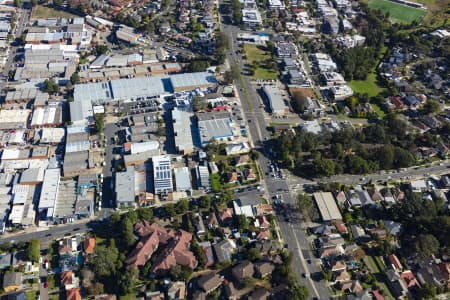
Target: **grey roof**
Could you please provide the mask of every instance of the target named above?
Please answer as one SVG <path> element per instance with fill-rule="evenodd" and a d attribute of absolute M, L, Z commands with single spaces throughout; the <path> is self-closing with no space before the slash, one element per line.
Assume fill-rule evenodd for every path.
<path fill-rule="evenodd" d="M 265 94 L 269 101 L 272 112 L 277 113 L 284 112 L 287 108 L 287 107 L 280 93 L 280 91 L 278 87 L 273 85 L 274 86 L 267 86 L 267 85 L 263 87 L 263 90 Z"/>
<path fill-rule="evenodd" d="M 26 169 L 21 175 L 20 181 L 21 183 L 32 182 L 42 182 L 43 180 L 44 174 L 44 170 L 40 168 L 28 168 L 30 169 Z"/>
<path fill-rule="evenodd" d="M 190 87 L 194 86 L 198 87 L 206 85 L 215 84 L 217 83 L 217 81 L 213 74 L 208 72 L 197 72 L 195 73 L 191 73 L 177 74 L 170 76 L 170 81 L 173 89 L 178 89 L 184 87 Z"/>
<path fill-rule="evenodd" d="M 3 279 L 3 288 L 15 285 L 21 285 L 22 281 L 22 273 L 18 272 L 6 272 Z"/>
<path fill-rule="evenodd" d="M 176 190 L 179 191 L 183 191 L 190 190 L 192 189 L 191 185 L 189 169 L 186 167 L 183 167 L 179 168 L 174 168 L 175 181 L 176 185 Z"/>
<path fill-rule="evenodd" d="M 135 202 L 135 173 L 133 166 L 127 167 L 125 172 L 117 172 L 115 181 L 116 185 L 116 200 L 118 204 L 125 203 Z"/>

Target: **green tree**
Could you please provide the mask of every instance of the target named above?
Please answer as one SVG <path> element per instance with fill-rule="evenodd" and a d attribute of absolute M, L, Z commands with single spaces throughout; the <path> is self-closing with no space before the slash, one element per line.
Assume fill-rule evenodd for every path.
<path fill-rule="evenodd" d="M 105 45 L 97 45 L 93 51 L 93 54 L 97 56 L 104 54 L 106 54 L 109 50 L 107 46 Z"/>
<path fill-rule="evenodd" d="M 377 150 L 376 153 L 376 159 L 377 157 L 379 163 L 379 167 L 384 170 L 388 170 L 392 168 L 393 167 L 394 159 L 394 148 L 393 146 L 388 144 L 389 145 L 385 145 Z"/>
<path fill-rule="evenodd" d="M 255 261 L 261 259 L 262 255 L 259 249 L 253 247 L 249 249 L 248 248 L 247 254 L 246 256 L 248 260 L 253 261 Z"/>
<path fill-rule="evenodd" d="M 110 246 L 105 246 L 101 245 L 96 247 L 95 252 L 95 259 L 90 260 L 91 268 L 96 275 L 100 277 L 105 277 L 114 276 L 114 275 L 120 266 L 119 261 L 119 252 L 115 245 L 114 240 L 110 240 Z"/>
<path fill-rule="evenodd" d="M 296 113 L 302 114 L 305 110 L 306 98 L 301 92 L 297 91 L 293 93 L 291 103 L 292 107 Z"/>
<path fill-rule="evenodd" d="M 235 218 L 234 216 L 236 227 L 238 228 L 242 231 L 243 230 L 247 230 L 249 226 L 249 224 L 246 216 L 244 215 L 235 215 Z"/>
<path fill-rule="evenodd" d="M 19 8 L 21 8 L 23 4 L 22 0 L 14 0 L 14 5 Z"/>
<path fill-rule="evenodd" d="M 209 210 L 211 206 L 211 196 L 209 195 L 203 195 L 205 196 L 201 196 L 198 201 L 200 207 Z"/>
<path fill-rule="evenodd" d="M 194 96 L 192 100 L 192 107 L 194 112 L 196 112 L 204 110 L 208 107 L 208 103 L 206 99 L 204 97 Z"/>
<path fill-rule="evenodd" d="M 428 99 L 425 103 L 423 107 L 424 112 L 428 114 L 431 114 L 436 113 L 440 111 L 440 106 L 438 102 L 434 100 L 430 99 Z"/>
<path fill-rule="evenodd" d="M 234 79 L 233 75 L 231 71 L 225 71 L 223 75 L 223 81 L 225 85 L 228 85 L 233 83 Z"/>
<path fill-rule="evenodd" d="M 313 163 L 315 175 L 319 177 L 326 176 L 330 176 L 335 174 L 335 164 L 333 160 L 329 159 L 324 159 L 320 157 L 319 157 L 315 159 L 314 159 Z"/>
<path fill-rule="evenodd" d="M 44 80 L 43 85 L 43 91 L 50 94 L 58 93 L 59 91 L 59 85 L 53 78 L 49 80 L 48 79 Z"/>
<path fill-rule="evenodd" d="M 414 249 L 418 256 L 423 259 L 430 257 L 432 255 L 437 253 L 440 245 L 439 242 L 433 235 L 429 234 L 422 234 L 418 236 L 414 242 Z"/>
<path fill-rule="evenodd" d="M 201 60 L 197 61 L 192 61 L 190 67 L 190 71 L 193 72 L 201 72 L 206 71 L 206 69 L 210 66 L 209 61 Z"/>
<path fill-rule="evenodd" d="M 194 254 L 198 260 L 199 266 L 199 268 L 203 269 L 205 266 L 207 262 L 207 260 L 206 256 L 204 252 L 200 246 L 197 242 L 198 241 L 193 240 L 191 243 L 191 249 Z"/>
<path fill-rule="evenodd" d="M 187 199 L 180 199 L 175 205 L 175 210 L 177 214 L 185 214 L 189 208 L 189 203 Z"/>
<path fill-rule="evenodd" d="M 38 4 L 38 0 L 31 0 L 30 2 L 32 6 L 36 6 Z"/>
<path fill-rule="evenodd" d="M 172 204 L 170 203 L 164 206 L 164 210 L 167 216 L 172 217 L 176 215 L 176 213 L 175 206 Z"/>
<path fill-rule="evenodd" d="M 418 299 L 436 299 L 437 294 L 437 290 L 435 286 L 431 284 L 427 283 L 425 283 L 421 288 L 417 290 L 416 295 Z"/>
<path fill-rule="evenodd" d="M 296 300 L 304 300 L 308 299 L 309 295 L 308 289 L 304 286 L 298 284 L 294 284 L 294 285 L 290 287 L 289 298 L 289 299 Z"/>
<path fill-rule="evenodd" d="M 153 216 L 153 212 L 152 208 L 148 207 L 141 207 L 136 210 L 137 215 L 140 220 L 150 220 Z"/>
<path fill-rule="evenodd" d="M 80 78 L 78 73 L 76 72 L 75 72 L 71 75 L 70 80 L 70 81 L 73 85 L 76 84 L 80 83 Z"/>
<path fill-rule="evenodd" d="M 40 257 L 40 240 L 34 239 L 29 242 L 27 250 L 27 258 L 33 262 L 38 262 Z"/>
<path fill-rule="evenodd" d="M 136 241 L 134 234 L 133 225 L 133 224 L 129 218 L 126 217 L 122 220 L 121 225 L 121 232 L 122 240 L 126 248 L 128 248 L 132 246 Z"/>
<path fill-rule="evenodd" d="M 239 79 L 241 73 L 239 65 L 236 63 L 232 65 L 231 64 L 231 69 L 230 71 L 232 76 L 235 80 Z"/>
<path fill-rule="evenodd" d="M 330 270 L 323 270 L 322 273 L 322 275 L 325 281 L 331 281 L 333 276 L 333 272 Z"/>
<path fill-rule="evenodd" d="M 96 128 L 96 132 L 98 133 L 102 133 L 104 129 L 104 114 L 95 114 L 94 117 L 95 124 Z"/>
<path fill-rule="evenodd" d="M 125 272 L 120 273 L 117 283 L 119 291 L 121 295 L 125 295 L 131 293 L 133 290 L 137 282 L 138 278 L 138 272 L 137 268 L 132 267 L 125 269 Z"/>

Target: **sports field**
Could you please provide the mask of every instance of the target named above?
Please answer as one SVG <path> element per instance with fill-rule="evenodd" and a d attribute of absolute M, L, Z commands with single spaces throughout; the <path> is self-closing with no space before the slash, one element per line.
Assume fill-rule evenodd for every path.
<path fill-rule="evenodd" d="M 427 15 L 427 11 L 423 9 L 419 9 L 400 4 L 386 0 L 369 0 L 368 4 L 371 9 L 378 9 L 385 13 L 389 12 L 390 19 L 394 22 L 403 23 L 410 23 L 414 21 L 420 21 Z"/>

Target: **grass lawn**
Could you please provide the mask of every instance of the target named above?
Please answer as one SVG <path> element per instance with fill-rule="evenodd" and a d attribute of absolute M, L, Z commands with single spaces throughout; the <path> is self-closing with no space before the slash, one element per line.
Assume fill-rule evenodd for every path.
<path fill-rule="evenodd" d="M 255 62 L 263 61 L 271 58 L 271 57 L 270 53 L 259 48 L 255 45 L 249 44 L 244 44 L 244 50 L 246 54 L 247 58 L 247 60 L 251 65 L 254 61 Z"/>
<path fill-rule="evenodd" d="M 260 79 L 269 80 L 273 80 L 277 79 L 278 75 L 274 70 L 271 70 L 263 68 L 257 68 L 253 77 Z"/>
<path fill-rule="evenodd" d="M 369 7 L 372 9 L 378 9 L 385 13 L 389 12 L 391 20 L 395 22 L 402 23 L 411 23 L 414 21 L 420 21 L 426 16 L 427 12 L 426 10 L 420 9 L 415 8 L 400 4 L 386 0 L 369 0 Z"/>
<path fill-rule="evenodd" d="M 38 5 L 33 8 L 32 15 L 31 19 L 48 18 L 71 18 L 78 17 L 62 10 L 58 10 L 40 5 Z"/>
<path fill-rule="evenodd" d="M 134 300 L 136 298 L 137 294 L 135 293 L 131 293 L 123 296 L 119 296 L 119 299 L 122 300 Z"/>
<path fill-rule="evenodd" d="M 385 114 L 385 112 L 375 103 L 371 103 L 371 105 L 374 110 L 378 116 L 380 118 L 384 118 Z"/>
<path fill-rule="evenodd" d="M 272 58 L 270 52 L 264 50 L 259 48 L 255 45 L 249 44 L 244 44 L 244 49 L 246 56 L 247 61 L 250 65 L 254 63 L 261 63 Z M 254 77 L 259 79 L 270 80 L 277 79 L 278 76 L 277 71 L 261 67 L 257 67 L 253 76 Z"/>
<path fill-rule="evenodd" d="M 385 90 L 377 84 L 376 74 L 375 71 L 367 75 L 367 76 L 366 80 L 353 80 L 348 83 L 355 93 L 362 93 L 360 94 L 366 93 L 371 97 L 377 96 L 377 95 L 383 91 Z"/>

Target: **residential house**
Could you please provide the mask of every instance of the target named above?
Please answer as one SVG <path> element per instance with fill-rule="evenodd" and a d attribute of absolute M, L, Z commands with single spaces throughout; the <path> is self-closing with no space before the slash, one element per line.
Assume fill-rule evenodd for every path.
<path fill-rule="evenodd" d="M 210 229 L 215 229 L 219 227 L 219 223 L 215 213 L 213 212 L 212 212 L 208 215 L 207 220 L 207 227 Z"/>
<path fill-rule="evenodd" d="M 213 246 L 217 259 L 219 263 L 230 262 L 232 261 L 232 256 L 235 252 L 237 248 L 237 247 L 234 241 L 229 239 L 224 239 Z"/>
<path fill-rule="evenodd" d="M 392 254 L 388 256 L 387 259 L 392 268 L 398 272 L 402 272 L 403 271 L 403 267 L 400 261 L 396 255 L 394 254 Z"/>
<path fill-rule="evenodd" d="M 175 282 L 171 282 L 169 285 L 167 293 L 170 300 L 181 300 L 186 298 L 186 286 L 185 282 L 181 281 L 177 281 Z"/>
<path fill-rule="evenodd" d="M 347 282 L 341 285 L 341 290 L 343 291 L 347 291 L 351 293 L 358 293 L 363 291 L 364 290 L 359 280 L 353 280 L 349 282 Z"/>
<path fill-rule="evenodd" d="M 224 287 L 224 291 L 226 298 L 226 299 L 231 300 L 238 300 L 239 298 L 239 294 L 234 285 L 232 281 L 229 281 Z"/>
<path fill-rule="evenodd" d="M 220 213 L 220 222 L 225 226 L 231 224 L 231 223 L 233 220 L 234 212 L 233 208 L 226 208 L 225 210 Z"/>
<path fill-rule="evenodd" d="M 367 234 L 363 228 L 357 225 L 354 224 L 350 226 L 350 227 L 352 234 L 354 240 L 360 242 L 367 242 L 369 239 L 370 241 L 370 236 Z"/>
<path fill-rule="evenodd" d="M 334 272 L 341 272 L 346 270 L 346 265 L 344 261 L 338 260 L 331 264 L 331 271 Z"/>
<path fill-rule="evenodd" d="M 202 218 L 200 214 L 198 214 L 198 213 L 194 215 L 193 220 L 193 224 L 196 230 L 196 232 L 197 236 L 201 236 L 206 234 L 206 229 Z"/>
<path fill-rule="evenodd" d="M 420 284 L 422 285 L 427 284 L 431 284 L 435 286 L 443 286 L 446 284 L 446 280 L 445 276 L 441 271 L 438 265 L 437 265 L 433 263 L 432 264 L 428 264 L 420 268 L 416 273 L 417 278 Z"/>
<path fill-rule="evenodd" d="M 213 272 L 212 272 L 205 275 L 201 275 L 197 280 L 197 284 L 200 289 L 207 294 L 211 293 L 212 292 L 217 289 L 221 285 L 223 280 L 220 276 L 220 275 Z"/>
<path fill-rule="evenodd" d="M 227 172 L 227 177 L 228 183 L 237 183 L 239 182 L 238 177 L 238 173 L 236 172 L 229 172 L 228 174 Z"/>
<path fill-rule="evenodd" d="M 257 248 L 260 253 L 265 256 L 270 255 L 274 253 L 279 250 L 279 248 L 278 244 L 275 243 L 270 240 L 264 239 L 265 240 L 260 240 L 256 241 L 253 245 L 254 248 Z"/>
<path fill-rule="evenodd" d="M 74 289 L 66 290 L 66 300 L 82 300 L 82 298 L 80 292 L 80 288 L 72 288 Z"/>
<path fill-rule="evenodd" d="M 250 295 L 248 296 L 248 300 L 265 300 L 269 298 L 270 294 L 264 287 L 257 287 L 256 289 L 252 291 Z"/>
<path fill-rule="evenodd" d="M 349 273 L 345 270 L 336 275 L 334 281 L 335 283 L 339 282 L 342 283 L 347 282 L 351 280 L 351 277 Z"/>
<path fill-rule="evenodd" d="M 402 272 L 400 275 L 401 278 L 405 283 L 408 289 L 416 288 L 420 288 L 421 287 L 419 283 L 413 273 L 409 270 Z"/>
<path fill-rule="evenodd" d="M 244 176 L 246 181 L 252 181 L 257 179 L 257 177 L 252 168 L 246 168 L 244 171 Z"/>
<path fill-rule="evenodd" d="M 405 298 L 408 294 L 408 289 L 405 283 L 401 278 L 399 274 L 393 269 L 389 269 L 385 272 L 387 279 L 387 283 L 391 292 L 391 293 L 396 299 L 401 298 Z"/>
<path fill-rule="evenodd" d="M 94 251 L 96 243 L 96 241 L 94 237 L 89 237 L 85 239 L 83 244 L 84 246 L 84 252 L 87 254 L 92 254 Z"/>
<path fill-rule="evenodd" d="M 231 271 L 234 279 L 238 282 L 242 284 L 245 280 L 246 279 L 253 277 L 254 273 L 254 268 L 253 264 L 249 261 L 243 261 L 233 267 Z"/>
<path fill-rule="evenodd" d="M 269 275 L 274 271 L 275 267 L 271 262 L 264 261 L 262 262 L 258 262 L 254 264 L 254 269 L 256 277 L 261 278 L 263 278 Z"/>
<path fill-rule="evenodd" d="M 206 260 L 205 267 L 209 267 L 213 265 L 214 265 L 215 262 L 212 247 L 211 242 L 207 241 L 199 243 L 199 245 L 201 248 L 205 256 Z"/>
<path fill-rule="evenodd" d="M 22 289 L 22 273 L 18 272 L 7 272 L 4 274 L 3 281 L 3 291 L 7 293 L 15 291 Z"/>
<path fill-rule="evenodd" d="M 235 166 L 237 167 L 241 166 L 246 165 L 249 163 L 250 159 L 249 155 L 245 154 L 246 155 L 241 155 L 234 158 Z"/>

